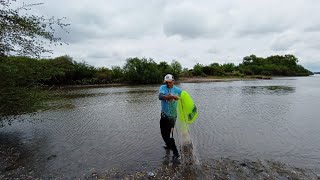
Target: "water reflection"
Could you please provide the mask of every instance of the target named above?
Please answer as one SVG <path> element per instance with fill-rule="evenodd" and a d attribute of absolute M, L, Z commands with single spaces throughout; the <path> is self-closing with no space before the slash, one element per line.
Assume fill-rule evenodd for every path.
<path fill-rule="evenodd" d="M 49 151 L 44 152 L 42 147 L 48 146 L 46 138 L 46 135 L 42 134 L 42 135 L 32 132 L 28 133 L 14 132 L 15 133 L 0 132 L 0 160 L 0 170 L 1 178 L 17 178 L 28 179 L 41 176 L 42 173 L 46 172 L 47 161 L 53 160 L 57 156 L 53 155 L 48 155 Z"/>
<path fill-rule="evenodd" d="M 82 93 L 66 92 L 67 93 L 56 92 L 56 98 L 69 99 L 87 98 L 88 97 L 97 97 L 107 95 L 110 93 Z"/>
<path fill-rule="evenodd" d="M 290 93 L 294 93 L 295 91 L 295 87 L 287 86 L 245 86 L 241 88 L 241 89 L 244 94 L 262 94 L 279 95 L 285 95 Z"/>

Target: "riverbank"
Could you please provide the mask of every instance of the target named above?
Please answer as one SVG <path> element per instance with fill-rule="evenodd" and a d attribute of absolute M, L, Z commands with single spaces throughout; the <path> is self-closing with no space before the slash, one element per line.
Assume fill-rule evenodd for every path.
<path fill-rule="evenodd" d="M 217 82 L 236 81 L 245 81 L 261 79 L 268 80 L 272 79 L 272 77 L 266 76 L 256 76 L 236 77 L 226 77 L 212 76 L 204 77 L 200 76 L 197 76 L 193 77 L 183 77 L 179 78 L 176 83 L 194 83 L 213 82 Z M 141 85 L 145 85 L 143 84 L 137 84 L 119 83 L 110 83 L 106 84 L 92 84 L 72 85 L 60 85 L 46 86 L 46 88 L 51 89 L 57 89 L 72 88 L 76 88 L 105 87 L 115 87 L 128 86 Z"/>
<path fill-rule="evenodd" d="M 193 83 L 210 82 L 217 82 L 234 81 L 243 81 L 252 80 L 263 79 L 268 80 L 272 79 L 271 77 L 267 76 L 255 76 L 237 77 L 228 77 L 214 76 L 202 77 L 196 76 L 198 77 L 181 77 L 178 82 L 185 83 Z"/>
<path fill-rule="evenodd" d="M 163 161 L 161 166 L 153 170 L 145 171 L 137 171 L 133 173 L 129 173 L 124 169 L 109 169 L 102 171 L 96 171 L 94 168 L 84 172 L 79 172 L 79 176 L 75 176 L 74 179 L 107 179 L 144 180 L 155 179 L 159 180 L 168 179 L 173 180 L 188 179 L 192 180 L 197 179 L 212 179 L 223 180 L 227 179 L 231 180 L 246 179 L 293 179 L 298 180 L 302 179 L 315 180 L 320 180 L 320 169 L 315 170 L 293 166 L 279 162 L 264 160 L 256 160 L 254 161 L 245 159 L 241 160 L 236 160 L 228 158 L 223 158 L 194 163 L 185 162 L 182 158 L 182 164 L 177 164 L 172 162 L 169 155 L 162 159 Z M 0 159 L 2 159 L 0 166 L 0 179 L 33 179 L 44 178 L 65 179 L 65 177 L 69 177 L 68 174 L 60 174 L 60 176 L 52 176 L 46 177 L 33 171 L 28 167 L 28 163 L 24 157 L 26 154 L 20 151 L 21 148 L 19 144 L 15 147 L 9 148 L 5 148 L 5 145 L 0 145 Z M 52 155 L 45 160 L 50 161 L 58 156 Z"/>
<path fill-rule="evenodd" d="M 276 162 L 263 160 L 252 161 L 248 160 L 234 160 L 227 158 L 220 158 L 222 159 L 215 160 L 202 164 L 199 168 L 195 166 L 189 166 L 184 164 L 178 165 L 171 164 L 169 165 L 164 165 L 154 171 L 148 172 L 137 172 L 133 174 L 126 174 L 120 171 L 112 170 L 100 175 L 96 172 L 92 173 L 93 178 L 104 179 L 169 179 L 173 180 L 186 179 L 216 179 L 220 180 L 229 179 L 233 180 L 244 179 L 297 179 L 320 180 L 320 172 L 316 172 L 315 170 L 307 169 L 300 168 L 288 165 L 280 162 Z"/>

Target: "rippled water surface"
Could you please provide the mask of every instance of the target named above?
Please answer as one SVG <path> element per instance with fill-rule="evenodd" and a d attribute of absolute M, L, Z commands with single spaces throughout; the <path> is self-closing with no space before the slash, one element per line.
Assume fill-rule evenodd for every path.
<path fill-rule="evenodd" d="M 158 98 L 159 85 L 147 86 L 119 87 L 76 89 L 63 90 L 59 92 L 63 98 L 54 103 L 62 104 L 62 108 L 41 112 L 31 117 L 26 115 L 15 121 L 11 126 L 7 125 L 0 129 L 1 149 L 13 147 L 19 150 L 20 156 L 17 162 L 19 166 L 24 166 L 28 171 L 32 171 L 37 177 L 59 177 L 72 178 L 86 176 L 93 171 L 102 172 L 113 168 L 125 170 L 129 173 L 138 170 L 151 170 L 161 165 L 165 153 L 159 127 L 160 111 L 160 102 Z M 225 157 L 236 159 L 263 159 L 280 161 L 301 167 L 314 168 L 320 168 L 320 76 L 307 77 L 276 78 L 269 80 L 198 83 L 182 83 L 177 85 L 188 92 L 193 98 L 199 110 L 199 115 L 197 121 L 189 127 L 200 163 L 210 159 Z"/>

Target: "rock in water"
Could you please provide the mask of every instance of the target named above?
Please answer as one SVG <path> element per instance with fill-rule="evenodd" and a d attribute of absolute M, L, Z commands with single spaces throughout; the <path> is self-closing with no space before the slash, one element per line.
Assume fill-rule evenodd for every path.
<path fill-rule="evenodd" d="M 151 178 L 155 176 L 156 175 L 152 172 L 148 172 L 147 175 L 150 179 Z"/>

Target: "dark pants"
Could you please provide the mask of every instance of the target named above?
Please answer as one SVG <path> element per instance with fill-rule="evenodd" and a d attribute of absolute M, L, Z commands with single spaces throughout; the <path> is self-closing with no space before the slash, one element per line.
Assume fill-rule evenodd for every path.
<path fill-rule="evenodd" d="M 174 155 L 177 156 L 179 155 L 173 136 L 171 138 L 171 129 L 174 128 L 175 124 L 175 119 L 169 118 L 167 116 L 163 115 L 161 115 L 160 124 L 160 128 L 162 137 L 167 147 L 171 150 L 172 150 Z"/>

